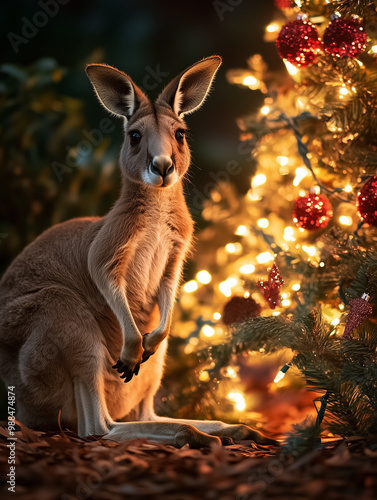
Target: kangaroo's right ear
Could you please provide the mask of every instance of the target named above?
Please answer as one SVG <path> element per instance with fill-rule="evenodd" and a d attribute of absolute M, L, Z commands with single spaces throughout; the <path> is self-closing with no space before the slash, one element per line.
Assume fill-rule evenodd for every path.
<path fill-rule="evenodd" d="M 86 68 L 86 72 L 100 101 L 105 108 L 112 113 L 117 116 L 129 119 L 138 108 L 142 100 L 147 98 L 139 88 L 134 83 L 130 77 L 124 73 L 112 67 L 105 64 L 89 64 Z"/>

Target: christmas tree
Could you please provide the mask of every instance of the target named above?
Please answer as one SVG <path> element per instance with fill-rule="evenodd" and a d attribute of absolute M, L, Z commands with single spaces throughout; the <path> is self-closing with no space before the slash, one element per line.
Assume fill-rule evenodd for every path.
<path fill-rule="evenodd" d="M 375 248 L 377 219 L 377 142 L 375 132 L 377 121 L 377 3 L 365 0 L 336 0 L 295 1 L 275 0 L 278 14 L 266 29 L 266 41 L 274 42 L 286 68 L 273 74 L 259 55 L 250 56 L 247 69 L 232 70 L 227 75 L 230 83 L 245 86 L 263 95 L 263 105 L 252 114 L 238 119 L 243 153 L 251 159 L 250 188 L 241 198 L 229 183 L 219 184 L 203 208 L 202 215 L 208 225 L 197 237 L 194 278 L 183 284 L 178 304 L 171 348 L 175 361 L 165 380 L 174 388 L 175 380 L 185 381 L 185 387 L 172 391 L 166 406 L 187 414 L 188 406 L 199 415 L 248 421 L 258 418 L 239 378 L 240 371 L 263 364 L 282 367 L 266 386 L 273 397 L 290 386 L 295 390 L 305 385 L 317 407 L 303 423 L 298 423 L 285 438 L 287 450 L 303 451 L 319 444 L 319 435 L 362 436 L 370 443 L 377 443 L 377 253 Z"/>

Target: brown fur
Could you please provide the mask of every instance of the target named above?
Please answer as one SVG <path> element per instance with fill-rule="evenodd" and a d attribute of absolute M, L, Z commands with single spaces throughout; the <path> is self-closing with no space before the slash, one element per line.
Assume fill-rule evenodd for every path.
<path fill-rule="evenodd" d="M 221 59 L 216 56 L 203 60 L 187 70 L 169 84 L 153 105 L 127 75 L 106 65 L 89 65 L 87 71 L 99 98 L 105 107 L 125 120 L 125 138 L 120 157 L 122 187 L 119 199 L 105 217 L 76 219 L 54 226 L 43 233 L 14 260 L 0 281 L 0 372 L 7 385 L 15 386 L 18 420 L 29 426 L 42 429 L 56 428 L 60 409 L 63 425 L 79 431 L 80 435 L 101 434 L 117 440 L 140 436 L 181 445 L 188 441 L 193 445 L 207 445 L 220 439 L 215 436 L 252 436 L 262 439 L 256 432 L 244 426 L 228 426 L 220 422 L 176 421 L 156 416 L 153 410 L 153 398 L 161 379 L 174 299 L 183 263 L 189 249 L 193 231 L 193 224 L 184 199 L 182 182 L 190 164 L 190 154 L 186 140 L 177 139 L 177 130 L 185 130 L 183 115 L 197 109 L 204 100 Z M 125 384 L 112 366 L 118 360 L 118 371 L 132 379 Z M 140 132 L 141 140 L 136 145 L 131 142 L 131 131 Z M 116 419 L 131 420 L 134 422 L 117 424 Z"/>

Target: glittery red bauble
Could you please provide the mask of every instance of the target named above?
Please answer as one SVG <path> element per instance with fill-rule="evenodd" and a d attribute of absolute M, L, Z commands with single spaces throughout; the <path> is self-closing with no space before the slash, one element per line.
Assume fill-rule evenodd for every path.
<path fill-rule="evenodd" d="M 297 226 L 305 229 L 312 230 L 322 229 L 325 228 L 333 215 L 332 206 L 328 199 L 324 196 L 319 194 L 311 193 L 305 196 L 297 198 L 293 214 L 293 220 Z"/>
<path fill-rule="evenodd" d="M 224 324 L 228 325 L 244 321 L 249 318 L 259 316 L 261 312 L 262 308 L 254 299 L 250 297 L 246 298 L 245 297 L 233 296 L 225 306 L 223 312 L 222 316 L 222 320 Z"/>
<path fill-rule="evenodd" d="M 354 330 L 360 325 L 362 324 L 365 319 L 371 315 L 373 311 L 372 306 L 367 302 L 368 295 L 363 295 L 363 297 L 354 299 L 350 301 L 350 309 L 347 320 L 346 326 L 343 334 L 343 338 L 349 337 Z"/>
<path fill-rule="evenodd" d="M 293 7 L 293 0 L 274 0 L 274 4 L 277 8 L 282 9 L 286 9 L 292 7 Z"/>
<path fill-rule="evenodd" d="M 365 49 L 367 42 L 367 37 L 361 24 L 356 19 L 349 19 L 337 18 L 331 22 L 324 32 L 323 41 L 325 51 L 333 56 L 354 58 Z"/>
<path fill-rule="evenodd" d="M 307 66 L 314 61 L 316 55 L 320 50 L 320 46 L 321 46 L 316 27 L 308 21 L 302 20 L 296 20 L 290 22 L 283 26 L 277 39 L 276 44 L 278 52 L 281 57 L 297 67 L 303 67 Z"/>
<path fill-rule="evenodd" d="M 268 280 L 259 279 L 256 283 L 260 291 L 268 303 L 271 309 L 273 309 L 277 306 L 279 306 L 281 302 L 280 289 L 284 282 L 283 278 L 275 262 L 272 267 L 269 271 Z"/>
<path fill-rule="evenodd" d="M 358 195 L 357 205 L 362 221 L 369 224 L 373 226 L 377 226 L 377 175 L 368 181 L 361 190 L 361 191 Z"/>

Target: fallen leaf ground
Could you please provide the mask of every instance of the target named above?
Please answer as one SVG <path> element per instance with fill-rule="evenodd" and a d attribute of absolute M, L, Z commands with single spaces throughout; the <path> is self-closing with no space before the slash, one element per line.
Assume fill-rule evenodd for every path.
<path fill-rule="evenodd" d="M 140 439 L 119 443 L 110 442 L 94 437 L 84 440 L 71 431 L 56 433 L 35 432 L 22 426 L 20 431 L 16 432 L 16 493 L 9 492 L 6 482 L 9 469 L 8 430 L 0 426 L 0 468 L 1 480 L 0 499 L 21 498 L 28 500 L 72 499 L 115 500 L 131 499 L 176 500 L 196 499 L 203 500 L 283 500 L 288 499 L 375 500 L 377 496 L 377 452 L 370 451 L 363 440 L 356 438 L 348 440 L 330 442 L 323 448 L 312 452 L 298 459 L 283 458 L 277 447 L 257 445 L 249 441 L 225 447 L 214 447 L 209 450 L 195 450 L 185 447 L 181 449 Z"/>

